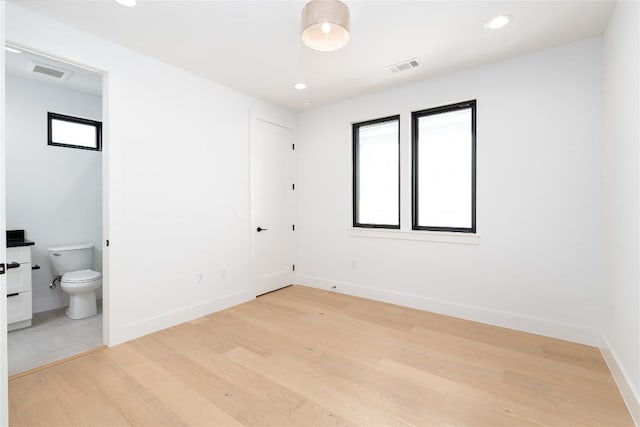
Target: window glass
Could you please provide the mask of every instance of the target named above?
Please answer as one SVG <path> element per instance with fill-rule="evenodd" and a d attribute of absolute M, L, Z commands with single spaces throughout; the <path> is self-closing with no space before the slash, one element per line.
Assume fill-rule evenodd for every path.
<path fill-rule="evenodd" d="M 52 122 L 52 141 L 68 145 L 75 145 L 85 147 L 96 148 L 96 131 L 95 126 L 53 119 Z"/>
<path fill-rule="evenodd" d="M 414 204 L 414 229 L 425 229 L 459 231 L 475 231 L 475 181 L 474 177 L 475 165 L 474 104 L 460 109 L 460 104 L 447 111 L 446 106 L 433 112 L 427 110 L 421 113 L 414 113 Z"/>
<path fill-rule="evenodd" d="M 399 228 L 399 117 L 378 120 L 354 125 L 354 150 L 355 158 L 354 167 L 355 173 L 354 226 L 365 226 L 395 228 Z"/>

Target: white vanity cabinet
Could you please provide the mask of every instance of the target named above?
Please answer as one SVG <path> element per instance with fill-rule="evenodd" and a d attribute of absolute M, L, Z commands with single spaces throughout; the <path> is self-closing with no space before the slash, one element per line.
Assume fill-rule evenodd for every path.
<path fill-rule="evenodd" d="M 32 316 L 32 277 L 31 250 L 30 246 L 22 246 L 20 247 L 11 247 L 7 248 L 7 320 L 9 331 L 25 327 L 31 326 Z"/>

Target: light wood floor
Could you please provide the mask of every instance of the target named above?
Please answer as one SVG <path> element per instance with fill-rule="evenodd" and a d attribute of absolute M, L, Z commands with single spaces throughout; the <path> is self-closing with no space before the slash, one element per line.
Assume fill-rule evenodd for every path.
<path fill-rule="evenodd" d="M 300 286 L 294 286 L 239 306 L 108 349 L 103 350 L 9 381 L 11 425 L 114 425 L 221 425 L 269 425 L 284 426 L 331 425 L 400 426 L 411 425 L 532 426 L 632 426 L 632 422 L 603 359 L 595 348 Z"/>

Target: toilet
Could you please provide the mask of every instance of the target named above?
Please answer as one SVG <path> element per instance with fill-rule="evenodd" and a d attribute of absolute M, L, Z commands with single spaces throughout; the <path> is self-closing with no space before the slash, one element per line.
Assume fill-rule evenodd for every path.
<path fill-rule="evenodd" d="M 93 243 L 51 247 L 47 249 L 55 276 L 61 277 L 60 282 L 63 291 L 70 296 L 69 306 L 65 313 L 70 319 L 81 319 L 93 316 L 97 314 L 96 296 L 95 291 L 102 283 L 102 273 L 89 269 L 92 265 L 94 250 Z"/>

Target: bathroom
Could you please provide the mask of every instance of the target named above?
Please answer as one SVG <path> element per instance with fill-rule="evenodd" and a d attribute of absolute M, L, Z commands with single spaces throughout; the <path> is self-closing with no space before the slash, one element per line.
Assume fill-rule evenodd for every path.
<path fill-rule="evenodd" d="M 102 286 L 103 218 L 102 74 L 65 62 L 35 53 L 17 46 L 6 46 L 6 213 L 8 280 L 8 338 L 9 374 L 14 375 L 100 347 L 103 343 Z"/>

